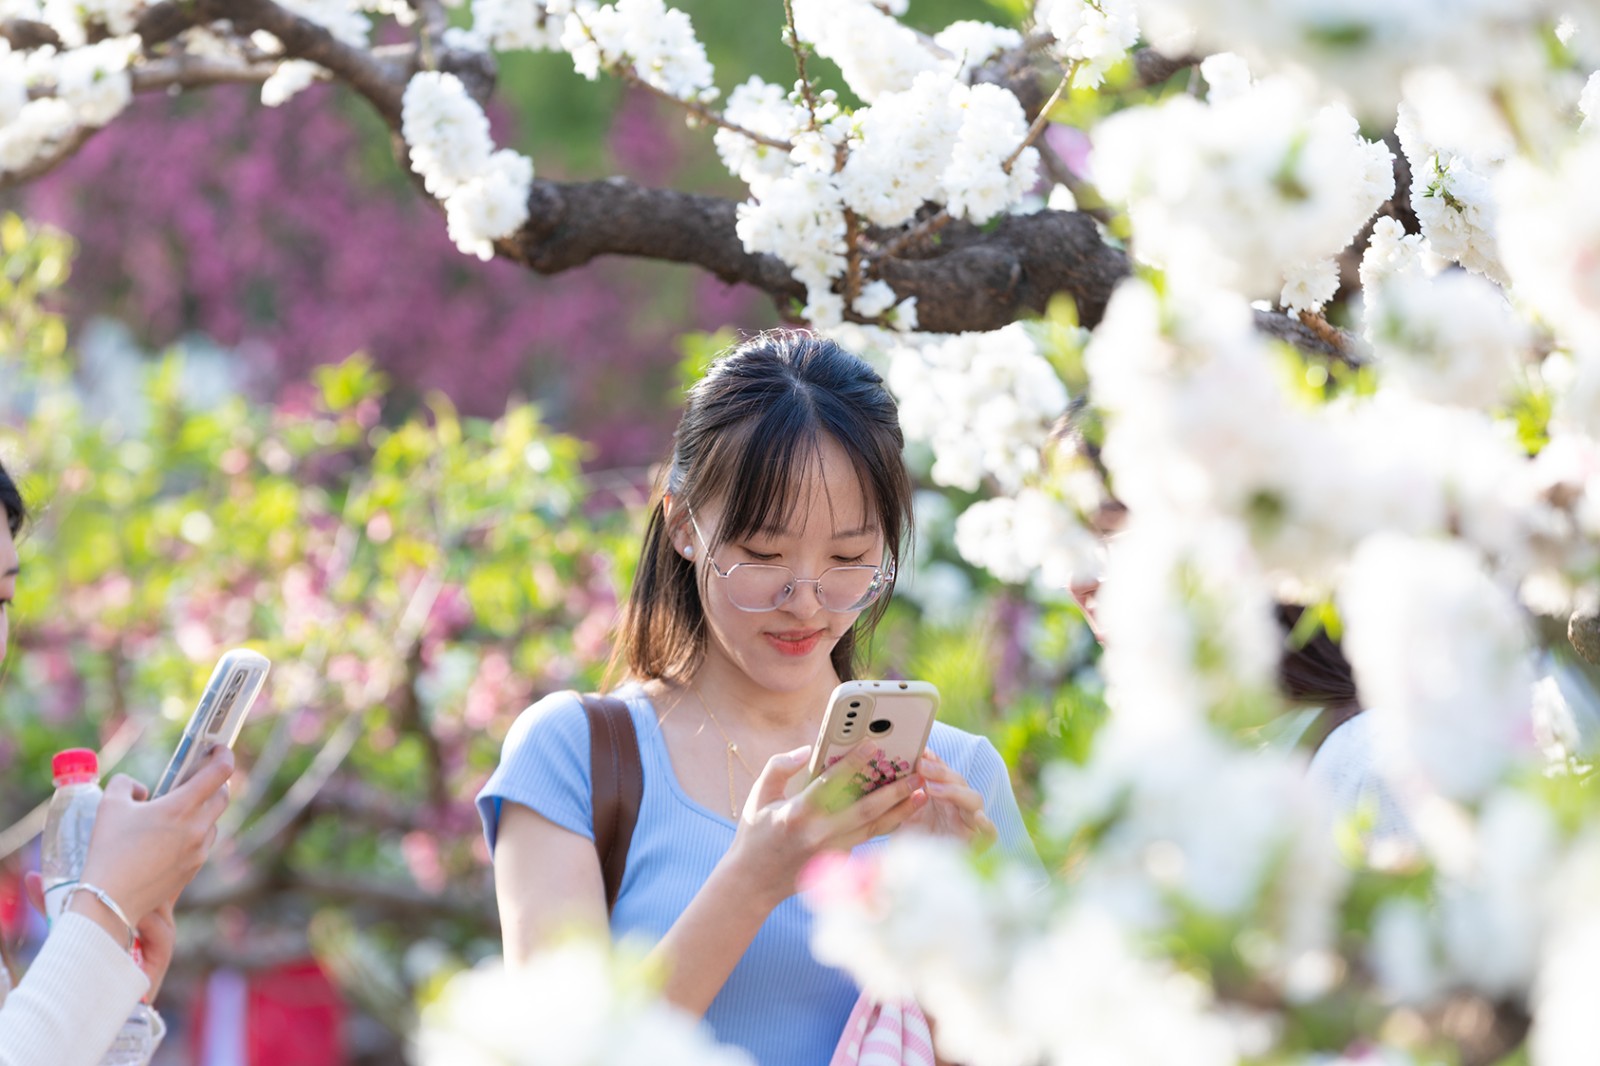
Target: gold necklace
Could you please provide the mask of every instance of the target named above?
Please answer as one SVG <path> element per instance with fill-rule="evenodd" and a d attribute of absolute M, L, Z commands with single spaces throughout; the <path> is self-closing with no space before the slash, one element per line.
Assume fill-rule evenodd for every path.
<path fill-rule="evenodd" d="M 730 818 L 737 822 L 739 818 L 739 809 L 737 803 L 733 767 L 735 758 L 754 781 L 757 776 L 743 756 L 737 744 L 729 736 L 709 707 L 703 696 L 697 693 L 705 713 L 726 744 L 726 770 Z"/>

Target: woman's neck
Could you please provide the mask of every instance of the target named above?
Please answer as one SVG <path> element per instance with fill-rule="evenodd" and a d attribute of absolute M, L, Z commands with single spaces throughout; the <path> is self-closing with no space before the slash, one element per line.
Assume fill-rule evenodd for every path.
<path fill-rule="evenodd" d="M 683 694 L 703 702 L 722 722 L 737 722 L 745 729 L 766 735 L 795 738 L 797 742 L 808 742 L 815 737 L 829 695 L 839 681 L 831 669 L 817 679 L 816 683 L 803 689 L 778 692 L 764 686 L 731 663 L 709 656 L 695 674 L 682 686 Z"/>

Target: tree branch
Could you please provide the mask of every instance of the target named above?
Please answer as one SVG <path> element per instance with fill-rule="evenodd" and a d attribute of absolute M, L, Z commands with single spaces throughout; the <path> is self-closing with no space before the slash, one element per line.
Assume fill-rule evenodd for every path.
<path fill-rule="evenodd" d="M 411 71 L 409 66 L 382 59 L 369 51 L 342 42 L 323 26 L 294 14 L 271 0 L 199 0 L 198 6 L 206 11 L 205 21 L 227 19 L 244 35 L 260 30 L 270 33 L 282 44 L 286 56 L 310 61 L 326 69 L 366 99 L 389 125 L 398 129 L 401 113 L 401 99 Z"/>

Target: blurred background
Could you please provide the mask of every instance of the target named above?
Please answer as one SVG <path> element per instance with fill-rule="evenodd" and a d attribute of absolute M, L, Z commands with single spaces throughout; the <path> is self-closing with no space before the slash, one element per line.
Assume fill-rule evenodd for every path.
<path fill-rule="evenodd" d="M 55 173 L 0 198 L 0 458 L 18 472 L 38 517 L 24 540 L 11 655 L 0 667 L 0 931 L 24 959 L 44 932 L 16 888 L 35 855 L 53 751 L 76 745 L 100 749 L 103 769 L 154 779 L 220 652 L 246 643 L 275 661 L 267 691 L 245 730 L 224 841 L 181 905 L 181 951 L 158 1004 L 172 1026 L 162 1064 L 399 1062 L 419 993 L 499 946 L 488 858 L 472 803 L 517 712 L 550 690 L 599 687 L 617 603 L 629 584 L 654 464 L 667 455 L 684 385 L 736 336 L 779 322 L 768 299 L 681 267 L 610 260 L 552 278 L 462 256 L 447 239 L 442 213 L 410 187 L 386 133 L 360 104 L 323 85 L 268 110 L 250 89 L 225 87 L 177 98 L 143 98 Z M 961 562 L 950 541 L 953 516 L 974 497 L 931 488 L 920 495 L 918 549 L 871 654 L 874 672 L 938 683 L 947 719 L 989 733 L 1014 768 L 1025 811 L 1043 758 L 1077 754 L 1100 714 L 1092 641 L 1065 592 L 1006 587 Z M 650 185 L 741 196 L 700 132 L 656 99 L 576 76 L 566 54 L 515 54 L 503 62 L 494 137 L 533 156 L 542 176 L 581 179 L 622 173 Z M 776 2 L 758 18 L 744 5 L 685 1 L 725 91 L 752 73 L 785 84 L 794 77 Z M 908 21 L 933 28 L 963 16 L 1015 21 L 1023 4 L 913 0 Z M 924 482 L 929 455 L 910 455 Z"/>

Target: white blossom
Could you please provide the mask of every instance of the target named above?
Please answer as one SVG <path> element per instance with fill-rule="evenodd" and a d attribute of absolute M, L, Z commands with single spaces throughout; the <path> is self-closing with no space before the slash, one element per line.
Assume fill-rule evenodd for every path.
<path fill-rule="evenodd" d="M 1021 199 L 1037 180 L 1039 151 L 1031 147 L 1020 149 L 1029 127 L 1020 103 L 1013 93 L 996 85 L 980 84 L 958 93 L 957 106 L 963 115 L 952 159 L 942 175 L 947 210 L 953 216 L 982 224 Z"/>
<path fill-rule="evenodd" d="M 543 51 L 555 49 L 560 43 L 563 21 L 553 17 L 547 4 L 540 0 L 471 0 L 472 31 L 496 49 L 504 51 L 517 50 Z"/>
<path fill-rule="evenodd" d="M 1517 356 L 1528 344 L 1527 330 L 1495 285 L 1480 276 L 1460 271 L 1449 271 L 1432 277 L 1411 273 L 1393 275 L 1367 292 L 1364 313 L 1366 337 L 1373 345 L 1385 383 L 1395 385 L 1426 401 L 1490 409 L 1505 401 L 1518 368 Z"/>
<path fill-rule="evenodd" d="M 804 108 L 790 100 L 782 88 L 753 76 L 729 93 L 723 115 L 731 123 L 774 140 L 791 140 L 806 126 L 807 116 Z M 757 199 L 764 195 L 770 183 L 785 176 L 790 168 L 788 156 L 782 149 L 763 144 L 733 130 L 718 128 L 713 137 L 715 147 L 725 167 L 748 186 Z"/>
<path fill-rule="evenodd" d="M 957 64 L 952 72 L 959 80 L 968 81 L 974 71 L 988 60 L 1002 52 L 1020 47 L 1023 43 L 1023 36 L 1015 29 L 973 20 L 963 20 L 952 23 L 933 37 L 934 44 L 953 57 Z"/>
<path fill-rule="evenodd" d="M 984 476 L 993 476 L 1005 492 L 1016 492 L 1040 467 L 1040 448 L 1050 425 L 1066 408 L 1069 397 L 1063 383 L 1020 324 L 994 331 L 931 338 L 898 344 L 891 349 L 888 382 L 899 401 L 902 427 L 908 439 L 928 441 L 935 452 L 934 482 L 973 490 Z"/>
<path fill-rule="evenodd" d="M 1586 132 L 1594 130 L 1600 121 L 1600 71 L 1595 71 L 1587 80 L 1579 99 L 1578 108 L 1583 118 L 1581 129 Z"/>
<path fill-rule="evenodd" d="M 1314 106 L 1297 86 L 1283 79 L 1271 79 L 1207 103 L 1182 94 L 1157 105 L 1120 111 L 1094 129 L 1091 165 L 1096 183 L 1108 197 L 1126 202 L 1136 238 L 1133 251 L 1143 261 L 1259 299 L 1279 297 L 1290 274 L 1340 252 L 1393 191 L 1392 158 L 1386 146 L 1360 138 L 1354 119 L 1340 108 Z"/>
<path fill-rule="evenodd" d="M 54 97 L 45 97 L 30 101 L 20 109 L 12 120 L 0 128 L 0 172 L 21 170 L 34 162 L 52 145 L 70 133 L 76 126 L 76 117 L 73 107 L 65 101 Z"/>
<path fill-rule="evenodd" d="M 963 101 L 970 90 L 949 76 L 930 72 L 918 76 L 907 90 L 885 93 L 855 116 L 856 134 L 851 143 L 849 156 L 837 180 L 846 204 L 871 222 L 883 226 L 894 226 L 909 220 L 925 202 L 944 199 L 944 174 L 951 166 L 963 128 Z"/>
<path fill-rule="evenodd" d="M 1480 158 L 1427 143 L 1417 128 L 1411 108 L 1402 108 L 1397 132 L 1412 172 L 1410 203 L 1434 252 L 1498 282 L 1505 281 L 1497 241 L 1499 213 L 1494 192 L 1494 177 L 1500 161 Z"/>
<path fill-rule="evenodd" d="M 696 1020 L 656 998 L 635 968 L 613 960 L 607 947 L 590 941 L 569 941 L 545 949 L 529 962 L 513 970 L 495 958 L 450 979 L 422 1011 L 411 1059 L 421 1066 L 627 1066 L 644 1061 L 672 1066 L 749 1066 L 749 1057 L 739 1049 L 716 1044 Z"/>
<path fill-rule="evenodd" d="M 132 88 L 127 69 L 140 47 L 139 37 L 134 36 L 107 39 L 84 47 L 71 49 L 59 54 L 55 66 L 56 90 L 59 97 L 73 107 L 77 124 L 92 127 L 102 126 L 110 122 L 132 101 Z"/>
<path fill-rule="evenodd" d="M 1009 865 L 992 880 L 982 879 L 949 841 L 899 834 L 879 853 L 857 859 L 829 859 L 809 874 L 805 900 L 817 914 L 812 947 L 819 958 L 844 968 L 872 994 L 885 997 L 912 996 L 938 1022 L 937 1043 L 942 1055 L 978 1066 L 1019 1066 L 1116 1060 L 1139 1066 L 1181 1060 L 1205 1066 L 1225 1066 L 1236 1060 L 1230 1032 L 1211 1011 L 1211 996 L 1204 984 L 1140 953 L 1109 916 L 1094 907 L 1070 905 L 1051 917 L 1033 876 Z"/>
<path fill-rule="evenodd" d="M 1016 497 L 996 497 L 975 502 L 957 519 L 955 531 L 956 548 L 969 563 L 984 568 L 1003 582 L 1022 583 L 1036 576 L 1043 586 L 1062 590 L 1098 574 L 1096 543 L 1073 510 L 1042 490 L 1030 488 L 1022 490 Z"/>
<path fill-rule="evenodd" d="M 407 86 L 402 101 L 402 134 L 409 147 L 412 169 L 423 177 L 427 191 L 438 197 L 446 196 L 484 171 L 488 166 L 493 147 L 488 120 L 482 109 L 467 93 L 460 79 L 449 73 L 426 71 L 413 75 Z"/>
<path fill-rule="evenodd" d="M 486 114 L 467 94 L 460 80 L 450 73 L 423 72 L 413 76 L 402 99 L 402 133 L 409 146 L 412 168 L 423 177 L 426 188 L 445 203 L 449 236 L 463 252 L 487 260 L 493 256 L 492 241 L 515 233 L 528 218 L 528 199 L 534 174 L 532 161 L 510 149 L 494 150 Z"/>
<path fill-rule="evenodd" d="M 1600 201 L 1592 193 L 1593 174 L 1600 172 L 1600 139 L 1590 137 L 1547 170 L 1522 158 L 1508 162 L 1495 188 L 1503 215 L 1499 229 L 1501 254 L 1517 299 L 1538 313 L 1563 341 L 1585 350 L 1600 346 L 1600 260 L 1593 252 L 1600 243 Z"/>
<path fill-rule="evenodd" d="M 280 106 L 315 82 L 322 72 L 317 64 L 303 60 L 286 60 L 278 64 L 272 75 L 262 84 L 261 97 L 263 105 L 270 107 Z"/>
<path fill-rule="evenodd" d="M 813 45 L 818 55 L 837 64 L 848 86 L 869 105 L 884 93 L 908 90 L 918 74 L 940 70 L 942 59 L 922 44 L 915 32 L 870 0 L 793 0 L 795 26 L 800 39 Z"/>
<path fill-rule="evenodd" d="M 667 7 L 663 0 L 619 0 L 614 4 L 595 5 L 591 0 L 581 0 L 566 17 L 559 45 L 571 55 L 576 71 L 592 81 L 601 70 L 629 65 L 641 80 L 672 97 L 701 102 L 715 97 L 713 71 L 701 42 L 696 38 L 689 16 L 679 9 Z"/>
<path fill-rule="evenodd" d="M 1483 795 L 1532 743 L 1529 709 L 1532 680 L 1527 657 L 1527 636 L 1516 602 L 1488 576 L 1472 550 L 1460 544 L 1377 534 L 1360 546 L 1337 593 L 1345 628 L 1343 644 L 1370 715 L 1376 715 L 1379 756 L 1391 779 L 1464 800 Z"/>
<path fill-rule="evenodd" d="M 533 165 L 527 158 L 509 149 L 502 149 L 492 155 L 486 168 L 474 178 L 456 187 L 445 200 L 449 235 L 461 251 L 487 261 L 493 257 L 492 241 L 515 233 L 528 219 L 528 197 L 533 175 Z"/>
<path fill-rule="evenodd" d="M 1035 17 L 1056 38 L 1062 58 L 1079 64 L 1073 82 L 1076 87 L 1096 87 L 1102 83 L 1107 70 L 1125 58 L 1140 35 L 1134 0 L 1040 0 Z"/>
<path fill-rule="evenodd" d="M 820 308 L 838 307 L 826 319 L 834 321 L 842 320 L 842 298 L 829 292 L 832 280 L 843 273 L 845 266 L 847 225 L 837 185 L 830 176 L 809 170 L 793 170 L 787 177 L 768 183 L 759 200 L 742 203 L 737 210 L 736 232 L 748 252 L 774 254 L 790 266 L 798 280 L 807 287 L 808 302 Z"/>
<path fill-rule="evenodd" d="M 1390 121 L 1408 78 L 1415 70 L 1442 67 L 1468 75 L 1475 87 L 1534 82 L 1547 68 L 1544 36 L 1564 6 L 1544 0 L 1412 0 L 1406 3 L 1358 0 L 1329 5 L 1325 0 L 1141 0 L 1139 13 L 1146 41 L 1165 54 L 1206 53 L 1226 48 L 1241 53 L 1254 69 L 1286 73 L 1346 101 L 1364 117 L 1380 122 Z"/>

